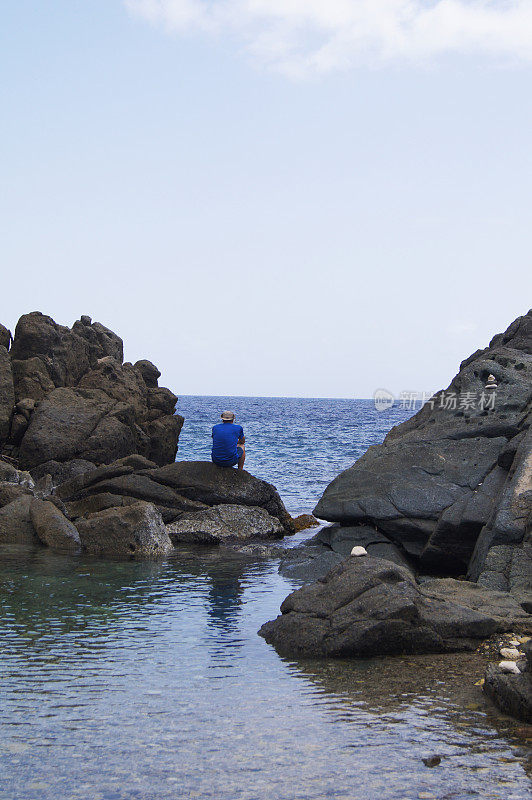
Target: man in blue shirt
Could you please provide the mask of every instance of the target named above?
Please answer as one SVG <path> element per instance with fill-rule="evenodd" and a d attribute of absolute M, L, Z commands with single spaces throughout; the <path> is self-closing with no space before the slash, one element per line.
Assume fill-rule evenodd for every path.
<path fill-rule="evenodd" d="M 242 470 L 244 465 L 245 457 L 245 439 L 243 429 L 240 425 L 234 425 L 235 413 L 224 410 L 221 415 L 222 422 L 214 426 L 212 430 L 213 445 L 212 448 L 212 461 L 219 466 L 224 467 L 232 467 L 238 464 L 238 469 Z"/>

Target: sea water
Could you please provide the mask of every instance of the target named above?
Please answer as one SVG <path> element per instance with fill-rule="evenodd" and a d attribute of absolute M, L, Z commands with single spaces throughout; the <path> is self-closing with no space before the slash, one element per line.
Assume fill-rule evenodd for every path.
<path fill-rule="evenodd" d="M 520 800 L 530 797 L 526 744 L 530 744 L 531 728 L 499 715 L 477 687 L 485 663 L 475 654 L 359 660 L 287 660 L 256 635 L 261 623 L 277 615 L 281 600 L 297 585 L 279 576 L 277 560 L 224 554 L 216 548 L 182 548 L 165 561 L 140 563 L 58 555 L 46 549 L 4 545 L 0 550 L 0 798 L 7 800 L 178 800 L 185 797 L 218 800 L 402 800 L 486 798 Z M 242 398 L 183 398 L 178 405 L 188 419 L 183 431 L 180 458 L 208 458 L 210 429 L 222 409 L 234 410 L 246 432 L 249 469 L 277 485 L 292 513 L 311 509 L 328 480 L 355 460 L 368 445 L 381 440 L 390 424 L 364 401 L 251 400 Z M 431 769 L 422 759 L 437 753 L 442 763 Z M 396 409 L 394 421 L 408 413 Z"/>

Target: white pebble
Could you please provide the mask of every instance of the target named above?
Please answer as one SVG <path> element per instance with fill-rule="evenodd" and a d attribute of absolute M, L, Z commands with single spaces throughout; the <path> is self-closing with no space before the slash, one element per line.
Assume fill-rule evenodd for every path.
<path fill-rule="evenodd" d="M 508 642 L 509 646 L 510 646 L 518 648 L 521 643 L 522 642 L 518 639 L 512 639 Z"/>
<path fill-rule="evenodd" d="M 504 647 L 499 650 L 501 656 L 505 659 L 510 661 L 514 661 L 522 655 L 516 648 Z"/>
<path fill-rule="evenodd" d="M 351 556 L 364 556 L 368 555 L 367 550 L 362 546 L 354 546 L 351 551 Z"/>
<path fill-rule="evenodd" d="M 506 673 L 517 674 L 521 674 L 521 672 L 517 665 L 514 661 L 501 661 L 499 664 L 499 668 Z"/>

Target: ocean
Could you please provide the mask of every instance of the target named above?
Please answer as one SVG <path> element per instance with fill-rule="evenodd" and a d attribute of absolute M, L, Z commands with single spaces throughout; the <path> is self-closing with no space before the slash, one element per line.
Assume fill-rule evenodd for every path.
<path fill-rule="evenodd" d="M 237 422 L 243 426 L 246 439 L 246 470 L 276 486 L 289 512 L 293 514 L 311 512 L 329 482 L 341 471 L 351 466 L 370 446 L 381 442 L 390 428 L 409 418 L 413 413 L 397 404 L 386 411 L 378 412 L 372 399 L 266 398 L 181 396 L 176 409 L 185 419 L 179 442 L 178 460 L 210 460 L 211 436 L 212 426 L 220 421 L 220 413 L 224 410 L 235 411 Z"/>

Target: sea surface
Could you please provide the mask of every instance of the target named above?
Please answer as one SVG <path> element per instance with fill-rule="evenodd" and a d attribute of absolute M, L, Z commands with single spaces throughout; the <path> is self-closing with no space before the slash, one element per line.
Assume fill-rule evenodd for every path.
<path fill-rule="evenodd" d="M 390 428 L 410 417 L 413 413 L 396 404 L 386 412 L 377 412 L 373 400 L 344 399 L 214 397 L 183 396 L 178 399 L 177 412 L 186 418 L 179 440 L 178 460 L 210 460 L 212 426 L 220 422 L 221 411 L 230 410 L 236 414 L 236 420 L 244 429 L 246 440 L 246 470 L 274 484 L 291 513 L 310 512 L 331 480 L 341 471 L 351 466 L 371 445 L 380 443 Z"/>
<path fill-rule="evenodd" d="M 47 550 L 5 545 L 0 548 L 0 794 L 2 800 L 321 800 L 467 800 L 524 800 L 531 795 L 529 750 L 532 728 L 500 715 L 483 696 L 478 682 L 486 665 L 475 654 L 362 660 L 284 660 L 256 634 L 261 624 L 277 615 L 281 600 L 298 584 L 278 576 L 278 560 L 227 554 L 216 548 L 182 548 L 165 561 L 150 563 L 125 562 L 54 554 Z M 292 512 L 311 509 L 329 478 L 354 461 L 367 445 L 381 439 L 393 418 L 377 415 L 365 401 L 252 400 L 241 398 L 182 398 L 180 408 L 187 418 L 180 457 L 207 458 L 210 428 L 225 405 L 236 411 L 247 435 L 250 470 L 276 484 Z M 437 753 L 442 762 L 431 769 L 422 760 Z M 303 541 L 309 533 L 302 533 L 290 542 Z"/>

